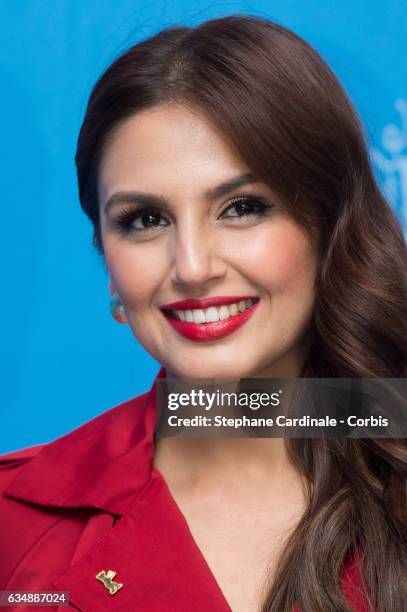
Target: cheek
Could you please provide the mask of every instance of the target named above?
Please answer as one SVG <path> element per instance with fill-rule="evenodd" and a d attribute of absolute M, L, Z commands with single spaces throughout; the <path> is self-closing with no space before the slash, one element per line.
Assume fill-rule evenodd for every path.
<path fill-rule="evenodd" d="M 119 245 L 109 244 L 105 245 L 105 253 L 106 263 L 111 279 L 123 302 L 133 307 L 144 305 L 148 302 L 153 295 L 156 288 L 161 282 L 163 261 L 166 261 L 161 257 L 157 257 L 157 253 L 154 249 L 144 248 L 137 248 L 133 245 L 124 245 L 123 243 Z"/>
<path fill-rule="evenodd" d="M 308 238 L 299 227 L 287 220 L 281 219 L 267 227 L 262 232 L 257 234 L 256 239 L 248 242 L 245 248 L 245 261 L 250 270 L 250 275 L 263 288 L 270 291 L 272 297 L 281 294 L 296 297 L 305 292 L 310 296 L 313 292 L 315 269 L 315 253 Z"/>

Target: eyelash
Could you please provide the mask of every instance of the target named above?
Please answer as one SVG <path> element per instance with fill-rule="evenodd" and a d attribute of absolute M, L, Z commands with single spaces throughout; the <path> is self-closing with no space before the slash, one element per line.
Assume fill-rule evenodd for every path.
<path fill-rule="evenodd" d="M 161 212 L 153 207 L 147 207 L 136 210 L 131 206 L 123 208 L 119 214 L 112 220 L 112 224 L 115 230 L 123 234 L 138 234 L 153 231 L 167 226 L 162 225 L 142 228 L 134 228 L 133 224 L 135 220 L 151 213 L 157 217 L 161 217 Z M 267 215 L 274 206 L 266 201 L 262 198 L 257 196 L 241 194 L 232 199 L 232 200 L 223 212 L 222 215 L 231 208 L 240 204 L 249 202 L 257 208 L 257 212 L 247 212 L 240 215 L 233 215 L 225 218 L 232 219 L 237 219 L 247 221 L 248 217 L 253 216 L 263 217 Z"/>

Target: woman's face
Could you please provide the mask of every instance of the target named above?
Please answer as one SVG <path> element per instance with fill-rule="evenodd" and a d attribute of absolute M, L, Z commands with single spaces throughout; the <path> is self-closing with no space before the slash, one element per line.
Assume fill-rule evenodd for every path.
<path fill-rule="evenodd" d="M 99 172 L 99 200 L 102 238 L 110 279 L 110 291 L 118 292 L 134 335 L 149 353 L 166 368 L 168 376 L 199 378 L 293 377 L 299 376 L 305 353 L 304 335 L 312 317 L 314 298 L 314 281 L 317 262 L 316 247 L 304 231 L 284 210 L 270 187 L 257 181 L 245 164 L 226 142 L 222 135 L 198 113 L 179 105 L 162 105 L 135 115 L 124 122 L 105 149 Z M 214 298 L 220 298 L 216 305 L 200 302 L 179 304 L 164 312 L 162 307 L 183 300 Z"/>

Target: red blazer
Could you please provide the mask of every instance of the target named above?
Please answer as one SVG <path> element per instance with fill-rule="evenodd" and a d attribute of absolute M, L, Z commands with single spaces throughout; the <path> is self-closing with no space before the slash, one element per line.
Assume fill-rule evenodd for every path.
<path fill-rule="evenodd" d="M 156 384 L 156 380 L 149 391 L 106 412 L 70 433 L 51 443 L 11 453 L 0 458 L 0 590 L 51 591 L 69 591 L 69 605 L 58 607 L 37 607 L 36 610 L 81 610 L 87 612 L 111 611 L 124 612 L 231 612 L 230 607 L 190 532 L 186 521 L 171 495 L 163 477 L 153 465 L 154 435 L 156 420 L 155 398 Z M 360 581 L 355 562 L 350 561 L 343 572 L 343 591 L 356 612 L 369 612 L 360 595 Z M 95 577 L 100 571 L 116 571 L 114 581 L 124 585 L 114 595 Z M 161 368 L 156 378 L 165 377 L 165 369 Z M 27 607 L 15 607 L 8 610 L 27 610 Z"/>

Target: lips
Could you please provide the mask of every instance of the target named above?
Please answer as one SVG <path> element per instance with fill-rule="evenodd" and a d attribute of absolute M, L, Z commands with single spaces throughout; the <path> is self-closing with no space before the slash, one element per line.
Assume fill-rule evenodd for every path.
<path fill-rule="evenodd" d="M 218 296 L 199 300 L 184 300 L 165 305 L 161 310 L 168 323 L 181 335 L 193 341 L 199 342 L 215 340 L 225 336 L 236 330 L 246 323 L 253 314 L 260 300 L 255 296 Z M 243 311 L 218 321 L 201 323 L 189 322 L 175 318 L 171 310 L 183 311 L 197 309 L 206 309 L 212 306 L 220 306 L 250 300 L 257 300 L 251 306 Z"/>

